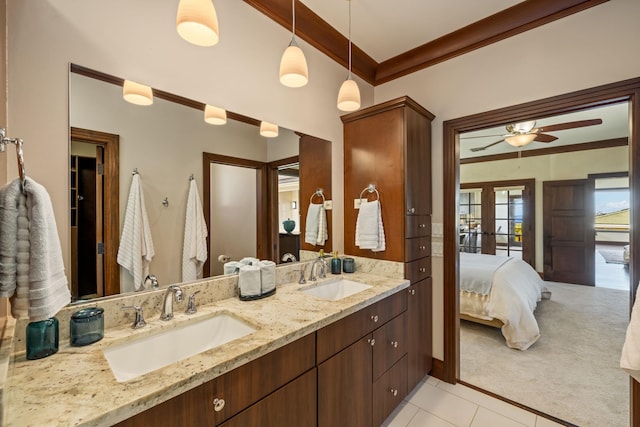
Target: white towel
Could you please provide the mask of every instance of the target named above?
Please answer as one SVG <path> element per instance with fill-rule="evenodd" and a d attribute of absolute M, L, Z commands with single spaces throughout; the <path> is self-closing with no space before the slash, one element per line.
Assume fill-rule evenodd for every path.
<path fill-rule="evenodd" d="M 261 294 L 265 294 L 275 289 L 276 283 L 276 266 L 275 262 L 268 260 L 263 260 L 258 263 L 259 268 L 260 266 L 261 284 Z"/>
<path fill-rule="evenodd" d="M 323 204 L 315 204 L 311 203 L 308 208 L 305 225 L 305 243 L 308 243 L 314 246 L 318 245 L 322 246 L 328 238 L 328 233 L 326 216 L 326 212 Z"/>
<path fill-rule="evenodd" d="M 27 212 L 29 223 L 30 257 L 29 282 L 29 317 L 32 322 L 47 319 L 54 316 L 58 311 L 69 303 L 71 298 L 67 280 L 65 275 L 61 247 L 50 197 L 45 188 L 28 177 L 25 186 Z"/>
<path fill-rule="evenodd" d="M 239 262 L 243 265 L 253 265 L 258 263 L 259 261 L 259 259 L 254 257 L 244 257 L 246 258 L 242 258 Z"/>
<path fill-rule="evenodd" d="M 0 189 L 0 297 L 12 297 L 16 288 L 17 264 L 18 217 L 18 201 L 21 195 L 20 179 L 15 179 Z"/>
<path fill-rule="evenodd" d="M 260 267 L 255 265 L 245 265 L 240 268 L 238 281 L 239 291 L 240 295 L 244 297 L 259 296 L 261 291 L 261 278 Z"/>
<path fill-rule="evenodd" d="M 640 298 L 636 297 L 636 300 L 633 306 L 630 321 L 627 328 L 625 341 L 623 345 L 620 363 L 620 367 L 636 380 L 640 382 L 640 302 Z"/>
<path fill-rule="evenodd" d="M 134 174 L 132 178 L 126 210 L 124 224 L 117 257 L 117 262 L 123 267 L 128 270 L 134 279 L 134 286 L 135 290 L 142 290 L 144 287 L 144 280 L 149 274 L 149 265 L 154 255 L 154 250 L 153 243 L 145 206 L 143 193 L 139 174 Z"/>
<path fill-rule="evenodd" d="M 30 241 L 29 218 L 26 199 L 26 196 L 21 194 L 19 198 L 18 207 L 17 251 L 16 258 L 17 262 L 16 289 L 15 293 L 11 299 L 11 309 L 13 317 L 17 319 L 21 318 L 25 318 L 29 316 L 29 289 L 30 255 Z"/>
<path fill-rule="evenodd" d="M 386 248 L 384 229 L 382 221 L 381 205 L 378 200 L 367 202 L 364 199 L 360 206 L 356 224 L 355 243 L 360 249 L 369 249 L 375 252 L 384 251 Z"/>
<path fill-rule="evenodd" d="M 225 275 L 229 275 L 238 273 L 241 266 L 246 265 L 236 261 L 229 261 L 224 264 L 223 269 L 223 274 Z"/>
<path fill-rule="evenodd" d="M 195 179 L 191 179 L 190 183 L 186 210 L 185 227 L 183 245 L 182 268 L 182 282 L 195 280 L 202 275 L 203 266 L 208 257 L 206 240 L 208 233 L 200 199 Z"/>

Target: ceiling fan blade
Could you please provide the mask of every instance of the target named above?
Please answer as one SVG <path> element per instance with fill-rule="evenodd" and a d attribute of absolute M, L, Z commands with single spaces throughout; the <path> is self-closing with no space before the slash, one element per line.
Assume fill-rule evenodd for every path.
<path fill-rule="evenodd" d="M 493 134 L 491 135 L 487 135 L 469 136 L 461 136 L 460 139 L 475 139 L 480 138 L 495 137 L 499 137 L 504 135 L 502 134 Z"/>
<path fill-rule="evenodd" d="M 484 150 L 500 143 L 504 141 L 502 138 L 501 140 L 500 140 L 484 146 L 471 148 L 470 151 L 472 152 L 476 152 Z"/>
<path fill-rule="evenodd" d="M 539 128 L 539 131 L 544 132 L 549 132 L 570 129 L 583 127 L 602 124 L 602 119 L 593 119 L 589 120 L 584 120 L 571 122 L 561 123 L 553 125 L 544 126 Z"/>
<path fill-rule="evenodd" d="M 544 134 L 540 133 L 538 134 L 537 134 L 535 139 L 533 140 L 536 141 L 546 143 L 552 142 L 558 139 L 558 138 L 552 135 Z"/>

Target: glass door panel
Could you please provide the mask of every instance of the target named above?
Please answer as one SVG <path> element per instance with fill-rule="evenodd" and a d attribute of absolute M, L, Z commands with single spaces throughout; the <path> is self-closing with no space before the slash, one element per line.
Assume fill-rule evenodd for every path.
<path fill-rule="evenodd" d="M 495 189 L 495 227 L 496 249 L 496 255 L 510 256 L 522 259 L 523 243 L 523 222 L 524 218 L 523 189 L 519 188 Z"/>
<path fill-rule="evenodd" d="M 482 244 L 481 241 L 482 207 L 482 190 L 475 189 L 471 190 L 461 190 L 460 195 L 459 241 L 460 245 L 460 251 L 465 252 L 480 253 Z"/>

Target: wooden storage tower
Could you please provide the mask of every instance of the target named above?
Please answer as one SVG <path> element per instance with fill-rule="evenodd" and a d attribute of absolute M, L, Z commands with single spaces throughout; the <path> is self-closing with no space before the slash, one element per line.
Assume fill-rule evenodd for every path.
<path fill-rule="evenodd" d="M 343 116 L 344 132 L 344 225 L 345 253 L 363 257 L 402 262 L 405 266 L 405 277 L 412 282 L 408 292 L 408 329 L 410 336 L 408 340 L 408 390 L 412 389 L 432 368 L 431 231 L 432 198 L 431 193 L 431 125 L 434 115 L 410 98 L 405 96 Z M 374 184 L 379 193 L 386 241 L 386 250 L 381 252 L 359 249 L 355 244 L 355 229 L 358 212 L 354 203 L 368 184 Z M 377 194 L 365 192 L 369 200 L 374 200 Z"/>

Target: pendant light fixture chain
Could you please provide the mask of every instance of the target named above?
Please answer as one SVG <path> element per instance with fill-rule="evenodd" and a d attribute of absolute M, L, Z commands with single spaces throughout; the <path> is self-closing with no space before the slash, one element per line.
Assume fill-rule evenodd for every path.
<path fill-rule="evenodd" d="M 348 37 L 349 37 L 348 50 L 349 72 L 348 79 L 352 79 L 352 52 L 351 31 L 351 0 L 348 0 L 349 4 L 349 13 L 348 18 L 349 16 Z"/>

